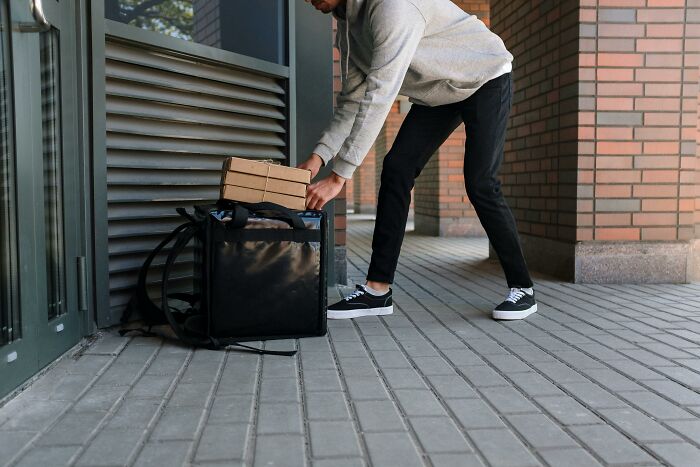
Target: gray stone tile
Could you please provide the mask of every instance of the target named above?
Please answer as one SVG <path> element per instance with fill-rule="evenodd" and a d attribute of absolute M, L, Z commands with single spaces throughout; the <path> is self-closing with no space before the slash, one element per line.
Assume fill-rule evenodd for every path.
<path fill-rule="evenodd" d="M 358 438 L 351 421 L 312 421 L 309 422 L 312 457 L 352 457 L 361 455 L 361 451 Z"/>
<path fill-rule="evenodd" d="M 126 465 L 131 455 L 135 451 L 144 432 L 137 430 L 102 430 L 82 454 L 79 458 L 76 465 L 88 467 Z"/>
<path fill-rule="evenodd" d="M 488 429 L 484 430 L 474 430 L 468 431 L 468 434 L 475 444 L 477 448 L 491 465 L 499 467 L 516 467 L 539 466 L 540 464 L 521 442 L 509 431 L 505 429 Z"/>
<path fill-rule="evenodd" d="M 539 453 L 549 465 L 554 466 L 579 467 L 589 467 L 603 465 L 599 462 L 584 449 L 582 448 L 572 448 L 570 449 L 545 450 Z"/>
<path fill-rule="evenodd" d="M 678 443 L 668 444 L 652 444 L 649 446 L 652 451 L 667 463 L 672 466 L 695 466 L 700 465 L 700 449 L 687 443 L 677 444 Z"/>
<path fill-rule="evenodd" d="M 345 399 L 344 393 L 340 392 L 315 392 L 306 394 L 306 412 L 309 420 L 350 420 L 350 414 Z"/>
<path fill-rule="evenodd" d="M 410 389 L 403 389 L 393 391 L 404 413 L 409 416 L 421 416 L 444 415 L 445 412 L 438 400 L 432 392 L 428 390 Z"/>
<path fill-rule="evenodd" d="M 198 407 L 174 407 L 170 408 L 166 408 L 161 417 L 155 426 L 150 438 L 152 440 L 164 441 L 171 440 L 194 440 L 196 431 L 203 411 Z"/>
<path fill-rule="evenodd" d="M 697 417 L 694 415 L 653 393 L 647 392 L 634 392 L 626 393 L 627 392 L 618 394 L 623 398 L 643 411 L 660 420 L 685 419 L 693 419 Z"/>
<path fill-rule="evenodd" d="M 246 424 L 233 424 L 231 425 L 216 426 L 212 425 L 205 427 L 198 445 L 194 460 L 197 462 L 230 461 L 241 460 L 245 459 L 249 438 L 250 425 Z"/>
<path fill-rule="evenodd" d="M 382 373 L 391 389 L 426 389 L 427 387 L 419 373 L 415 369 L 411 368 L 409 369 L 382 369 Z"/>
<path fill-rule="evenodd" d="M 632 408 L 625 409 L 602 409 L 599 411 L 604 418 L 619 429 L 638 441 L 644 442 L 665 441 L 680 441 L 680 438 L 662 426 L 652 418 Z"/>
<path fill-rule="evenodd" d="M 212 424 L 251 423 L 252 419 L 254 406 L 256 402 L 253 395 L 234 395 L 230 396 L 218 396 L 214 398 L 207 423 Z M 260 405 L 267 405 L 266 403 Z"/>
<path fill-rule="evenodd" d="M 482 428 L 503 428 L 504 424 L 494 411 L 485 404 L 482 400 L 476 399 L 451 399 L 446 401 L 447 405 L 454 414 L 456 418 L 463 427 L 468 430 Z"/>
<path fill-rule="evenodd" d="M 80 413 L 70 412 L 65 415 L 45 433 L 38 439 L 38 444 L 43 445 L 80 445 L 84 443 L 98 426 L 101 421 L 106 415 L 102 412 L 90 412 Z"/>
<path fill-rule="evenodd" d="M 0 433 L 0 459 L 8 460 L 12 458 L 24 448 L 33 438 L 36 434 L 36 432 L 30 431 L 4 431 Z"/>
<path fill-rule="evenodd" d="M 124 430 L 141 429 L 145 428 L 156 413 L 160 407 L 161 401 L 157 399 L 133 399 L 127 398 L 120 406 L 114 415 L 107 421 L 107 429 L 117 429 Z"/>
<path fill-rule="evenodd" d="M 255 467 L 283 466 L 288 467 L 306 467 L 305 454 L 305 440 L 303 435 L 265 435 L 257 437 L 255 449 Z"/>
<path fill-rule="evenodd" d="M 344 379 L 352 400 L 387 400 L 389 396 L 384 386 L 378 377 L 354 377 Z"/>
<path fill-rule="evenodd" d="M 506 414 L 519 413 L 536 413 L 540 410 L 535 406 L 516 390 L 511 387 L 495 387 L 484 390 L 483 395 L 494 407 L 497 412 Z"/>
<path fill-rule="evenodd" d="M 303 434 L 303 428 L 302 430 L 303 420 L 301 410 L 301 406 L 297 404 L 281 403 L 264 403 L 259 408 L 257 430 L 259 434 Z"/>
<path fill-rule="evenodd" d="M 408 433 L 372 433 L 364 435 L 371 463 L 375 467 L 393 467 L 397 466 L 408 467 L 422 467 L 424 464 L 421 457 L 411 439 Z"/>
<path fill-rule="evenodd" d="M 564 425 L 594 424 L 602 422 L 595 414 L 570 397 L 566 396 L 559 397 L 556 396 L 552 397 L 535 397 L 537 403 L 543 406 L 546 411 Z"/>
<path fill-rule="evenodd" d="M 135 465 L 137 467 L 144 467 L 149 466 L 158 467 L 166 465 L 182 465 L 187 455 L 191 441 L 166 441 L 164 442 L 149 442 L 144 446 L 137 459 Z"/>
<path fill-rule="evenodd" d="M 570 427 L 573 433 L 594 452 L 607 463 L 612 464 L 626 464 L 652 462 L 653 458 L 622 435 L 609 426 L 603 425 L 588 425 L 586 426 L 574 426 Z"/>
<path fill-rule="evenodd" d="M 526 440 L 528 444 L 536 449 L 541 449 L 571 447 L 575 447 L 579 445 L 558 425 L 543 414 L 518 414 L 507 416 L 507 420 L 511 423 L 521 436 Z"/>
<path fill-rule="evenodd" d="M 415 417 L 410 419 L 410 423 L 414 430 L 421 445 L 427 453 L 472 452 L 465 438 L 451 419 L 447 417 Z"/>
<path fill-rule="evenodd" d="M 484 465 L 478 457 L 478 456 L 472 453 L 461 453 L 457 454 L 430 454 L 429 458 L 432 463 L 433 467 L 483 467 Z"/>
<path fill-rule="evenodd" d="M 360 427 L 363 432 L 375 432 L 404 431 L 406 428 L 397 407 L 390 400 L 385 401 L 358 401 L 354 403 Z"/>
<path fill-rule="evenodd" d="M 80 446 L 75 445 L 73 446 L 48 446 L 36 447 L 27 452 L 16 465 L 22 467 L 44 467 L 52 465 L 68 465 L 71 458 L 75 455 Z"/>
<path fill-rule="evenodd" d="M 453 398 L 476 398 L 478 395 L 465 379 L 457 375 L 436 375 L 428 377 L 430 384 L 440 397 L 444 399 Z"/>
<path fill-rule="evenodd" d="M 307 369 L 305 368 L 304 370 L 302 383 L 305 391 L 310 392 L 328 392 L 341 391 L 342 388 L 339 376 L 337 370 L 321 370 Z"/>

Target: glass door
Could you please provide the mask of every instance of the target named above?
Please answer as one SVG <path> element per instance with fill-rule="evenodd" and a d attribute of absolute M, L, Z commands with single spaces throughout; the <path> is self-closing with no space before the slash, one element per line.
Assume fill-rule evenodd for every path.
<path fill-rule="evenodd" d="M 0 223 L 0 383 L 0 397 L 77 343 L 82 334 L 83 313 L 80 309 L 79 276 L 84 270 L 81 263 L 80 196 L 77 83 L 75 10 L 73 0 L 12 0 L 0 6 L 0 20 L 2 26 L 0 76 L 0 138 Z"/>

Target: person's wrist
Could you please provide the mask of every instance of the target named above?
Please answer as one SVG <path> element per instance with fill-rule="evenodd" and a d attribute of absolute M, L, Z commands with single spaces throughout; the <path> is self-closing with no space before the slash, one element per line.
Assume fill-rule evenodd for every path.
<path fill-rule="evenodd" d="M 331 172 L 331 177 L 332 177 L 334 182 L 337 183 L 341 184 L 347 182 L 345 181 L 349 180 L 341 176 L 335 172 Z"/>
<path fill-rule="evenodd" d="M 325 165 L 323 158 L 318 154 L 316 153 L 312 153 L 311 158 L 311 159 L 319 168 Z"/>

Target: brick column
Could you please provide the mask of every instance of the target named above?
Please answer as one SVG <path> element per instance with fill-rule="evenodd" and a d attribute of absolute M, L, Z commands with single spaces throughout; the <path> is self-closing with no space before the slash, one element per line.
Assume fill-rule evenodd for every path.
<path fill-rule="evenodd" d="M 698 25 L 690 23 L 700 12 L 683 0 L 570 0 L 549 3 L 526 0 L 492 0 L 492 26 L 515 56 L 514 73 L 516 91 L 504 169 L 504 188 L 515 211 L 528 263 L 534 268 L 578 282 L 678 282 L 690 279 L 695 228 L 695 207 L 698 71 Z"/>

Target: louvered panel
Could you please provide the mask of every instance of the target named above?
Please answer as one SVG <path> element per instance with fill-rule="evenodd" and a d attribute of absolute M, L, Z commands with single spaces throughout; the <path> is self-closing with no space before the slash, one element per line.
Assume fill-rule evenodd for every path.
<path fill-rule="evenodd" d="M 110 304 L 113 316 L 117 318 L 128 301 L 144 258 L 172 229 L 184 222 L 174 209 L 212 202 L 217 199 L 223 160 L 229 156 L 285 160 L 288 153 L 286 110 L 285 80 L 227 66 L 219 66 L 108 40 L 106 48 L 106 69 L 108 248 L 110 263 Z M 190 288 L 193 254 L 191 247 L 183 253 L 172 273 L 174 290 Z M 160 254 L 149 277 L 149 289 L 156 294 L 165 256 Z"/>

